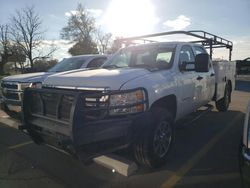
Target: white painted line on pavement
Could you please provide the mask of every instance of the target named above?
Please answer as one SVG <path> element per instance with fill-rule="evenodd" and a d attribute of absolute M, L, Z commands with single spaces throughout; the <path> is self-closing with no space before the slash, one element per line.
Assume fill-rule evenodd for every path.
<path fill-rule="evenodd" d="M 237 114 L 233 119 L 227 126 L 216 134 L 214 136 L 207 144 L 202 147 L 200 151 L 199 151 L 192 157 L 174 174 L 164 182 L 161 186 L 161 188 L 172 188 L 188 173 L 209 151 L 222 137 L 223 136 L 231 129 L 242 116 L 242 114 Z"/>
<path fill-rule="evenodd" d="M 125 176 L 129 176 L 135 172 L 138 168 L 135 162 L 130 161 L 116 156 L 106 156 L 104 155 L 93 159 L 94 161 L 95 162 L 100 165 L 112 170 L 113 171 Z M 1 118 L 0 116 L 0 122 L 8 126 L 13 128 L 18 129 L 18 127 L 21 123 L 11 118 L 2 116 Z M 22 143 L 12 146 L 9 147 L 9 149 L 15 149 L 33 143 L 32 141 L 27 141 L 29 142 Z M 51 147 L 62 152 L 62 151 L 52 146 L 49 147 Z M 64 153 L 68 154 L 69 153 L 63 152 Z"/>

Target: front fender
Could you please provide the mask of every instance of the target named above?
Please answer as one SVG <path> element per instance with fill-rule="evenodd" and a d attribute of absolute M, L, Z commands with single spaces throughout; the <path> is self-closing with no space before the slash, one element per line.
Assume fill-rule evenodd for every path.
<path fill-rule="evenodd" d="M 163 71 L 152 72 L 154 73 L 138 78 L 137 78 L 124 84 L 121 88 L 121 90 L 124 90 L 136 88 L 139 86 L 146 89 L 148 96 L 149 108 L 151 107 L 154 102 L 166 96 L 172 95 L 177 93 L 176 88 L 177 83 L 176 82 L 173 73 L 169 70 L 161 70 Z"/>

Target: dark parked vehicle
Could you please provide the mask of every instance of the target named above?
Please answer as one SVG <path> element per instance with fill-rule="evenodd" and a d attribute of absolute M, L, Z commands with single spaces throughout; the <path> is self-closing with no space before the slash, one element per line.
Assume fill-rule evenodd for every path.
<path fill-rule="evenodd" d="M 236 63 L 236 67 L 237 75 L 244 74 L 250 74 L 250 57 L 247 58 L 243 60 L 237 60 Z"/>
<path fill-rule="evenodd" d="M 243 133 L 243 137 L 240 148 L 240 153 L 239 157 L 240 161 L 240 170 L 243 184 L 245 188 L 248 187 L 250 187 L 250 100 L 247 108 L 245 117 Z"/>
<path fill-rule="evenodd" d="M 78 56 L 74 56 L 69 58 L 65 58 L 50 69 L 46 72 L 30 73 L 10 76 L 4 77 L 1 82 L 2 96 L 1 101 L 0 99 L 1 109 L 4 111 L 10 116 L 16 118 L 21 109 L 22 98 L 24 89 L 28 87 L 37 88 L 41 87 L 42 82 L 49 76 L 57 73 L 67 71 L 86 68 L 93 68 L 100 67 L 107 59 L 107 55 L 82 55 Z"/>

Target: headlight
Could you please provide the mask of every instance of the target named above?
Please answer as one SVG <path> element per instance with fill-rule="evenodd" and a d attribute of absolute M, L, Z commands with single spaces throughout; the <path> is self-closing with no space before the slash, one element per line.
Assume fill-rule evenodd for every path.
<path fill-rule="evenodd" d="M 246 111 L 246 112 L 244 124 L 243 137 L 243 143 L 249 150 L 250 148 L 250 100 Z"/>
<path fill-rule="evenodd" d="M 26 88 L 30 87 L 31 88 L 42 88 L 42 83 L 40 82 L 36 82 L 32 83 L 20 83 L 20 89 L 23 90 Z"/>
<path fill-rule="evenodd" d="M 137 90 L 133 91 L 131 91 L 126 93 L 116 94 L 110 96 L 110 101 L 109 105 L 110 107 L 109 114 L 112 115 L 119 115 L 136 113 L 145 111 L 146 109 L 146 95 L 144 90 L 140 89 Z"/>
<path fill-rule="evenodd" d="M 41 82 L 37 82 L 35 83 L 31 83 L 29 87 L 34 88 L 42 88 L 42 83 Z"/>
<path fill-rule="evenodd" d="M 23 90 L 26 88 L 30 87 L 31 83 L 20 83 L 20 89 Z"/>

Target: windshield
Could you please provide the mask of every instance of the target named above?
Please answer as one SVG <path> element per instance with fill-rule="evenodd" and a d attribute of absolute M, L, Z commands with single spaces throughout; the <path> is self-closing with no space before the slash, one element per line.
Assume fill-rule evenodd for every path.
<path fill-rule="evenodd" d="M 149 47 L 133 47 L 131 48 L 126 48 L 121 50 L 117 53 L 109 60 L 103 65 L 103 68 L 117 68 L 132 67 L 153 68 L 159 68 L 157 69 L 164 68 L 169 68 L 171 67 L 174 55 L 175 48 L 171 47 Z"/>
<path fill-rule="evenodd" d="M 81 68 L 81 67 L 86 60 L 86 58 L 66 58 L 64 59 L 55 65 L 55 66 L 48 70 L 48 72 L 60 72 L 72 70 Z"/>

